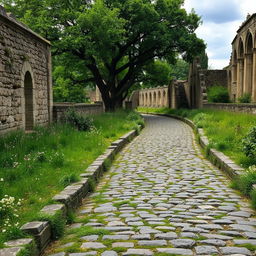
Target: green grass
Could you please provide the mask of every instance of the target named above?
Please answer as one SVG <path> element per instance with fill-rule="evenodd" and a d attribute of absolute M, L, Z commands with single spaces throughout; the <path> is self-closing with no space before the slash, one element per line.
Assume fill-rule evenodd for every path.
<path fill-rule="evenodd" d="M 37 127 L 34 133 L 26 134 L 22 131 L 16 131 L 0 137 L 0 199 L 5 195 L 14 197 L 16 201 L 22 199 L 21 205 L 17 208 L 19 216 L 18 218 L 18 226 L 33 219 L 43 206 L 52 202 L 51 198 L 60 191 L 67 185 L 78 180 L 80 173 L 84 172 L 89 165 L 101 154 L 106 150 L 110 143 L 132 129 L 138 129 L 138 124 L 143 123 L 141 117 L 137 114 L 133 112 L 118 111 L 115 113 L 106 113 L 92 117 L 95 128 L 90 131 L 79 131 L 67 125 L 55 124 L 45 128 Z M 6 235 L 0 232 L 0 247 L 6 239 Z M 0 219 L 0 231 L 4 230 L 3 223 L 3 218 Z M 96 185 L 92 184 L 92 189 Z"/>
<path fill-rule="evenodd" d="M 148 113 L 171 114 L 178 115 L 187 118 L 191 120 L 196 124 L 198 128 L 203 128 L 207 137 L 208 137 L 212 148 L 214 148 L 222 152 L 226 155 L 230 157 L 233 161 L 245 168 L 256 164 L 256 159 L 246 157 L 242 150 L 242 140 L 253 126 L 256 126 L 256 116 L 251 114 L 239 113 L 234 113 L 230 112 L 206 109 L 201 109 L 191 110 L 181 109 L 177 110 L 166 108 L 143 108 L 141 107 L 137 109 L 141 112 Z"/>

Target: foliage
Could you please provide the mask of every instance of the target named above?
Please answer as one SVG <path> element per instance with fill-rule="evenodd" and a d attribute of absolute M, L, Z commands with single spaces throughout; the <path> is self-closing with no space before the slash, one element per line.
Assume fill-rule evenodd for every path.
<path fill-rule="evenodd" d="M 70 108 L 64 115 L 62 119 L 62 122 L 67 123 L 76 128 L 80 131 L 85 131 L 89 130 L 93 128 L 93 124 L 92 120 L 89 116 L 83 115 L 75 111 L 74 109 Z"/>
<path fill-rule="evenodd" d="M 64 60 L 66 59 L 55 57 L 53 75 L 53 92 L 54 102 L 72 102 L 81 103 L 88 102 L 88 97 L 85 91 L 85 87 L 93 87 L 90 83 L 85 81 L 85 78 L 88 74 L 81 68 L 81 73 L 79 73 L 75 70 L 80 68 L 72 59 Z"/>
<path fill-rule="evenodd" d="M 48 221 L 51 227 L 51 235 L 53 240 L 55 240 L 63 236 L 66 222 L 65 218 L 63 216 L 61 211 L 59 211 L 55 213 L 57 214 L 52 215 L 44 214 L 39 215 L 36 219 L 37 220 L 44 221 Z"/>
<path fill-rule="evenodd" d="M 171 79 L 182 80 L 186 80 L 188 79 L 189 69 L 189 63 L 182 59 L 178 58 L 176 63 L 171 65 Z"/>
<path fill-rule="evenodd" d="M 229 101 L 229 96 L 228 89 L 225 87 L 216 85 L 209 88 L 207 94 L 208 100 L 209 102 L 220 103 L 228 103 Z"/>
<path fill-rule="evenodd" d="M 251 198 L 252 199 L 251 203 L 253 208 L 256 209 L 256 191 L 253 187 L 256 183 L 256 166 L 253 166 L 249 167 L 245 174 L 239 176 L 235 179 L 232 182 L 231 186 L 232 188 L 240 190 L 242 193 L 244 195 Z"/>
<path fill-rule="evenodd" d="M 71 173 L 66 175 L 60 179 L 60 184 L 64 187 L 65 187 L 75 182 L 79 181 L 79 176 L 78 178 L 77 174 L 73 173 Z"/>
<path fill-rule="evenodd" d="M 89 177 L 88 180 L 88 191 L 90 192 L 94 192 L 96 187 L 96 183 L 94 179 L 91 177 Z"/>
<path fill-rule="evenodd" d="M 238 102 L 243 103 L 250 103 L 251 101 L 251 95 L 249 93 L 245 93 L 240 97 L 238 98 Z"/>
<path fill-rule="evenodd" d="M 246 135 L 242 141 L 243 149 L 243 151 L 247 157 L 251 158 L 255 158 L 256 156 L 256 126 L 254 126 L 254 128 L 253 126 L 247 135 Z"/>
<path fill-rule="evenodd" d="M 68 125 L 58 124 L 54 124 L 47 127 L 40 127 L 36 128 L 34 133 L 26 134 L 21 131 L 16 131 L 0 136 L 0 199 L 1 201 L 5 194 L 15 198 L 14 205 L 17 205 L 19 199 L 22 200 L 21 208 L 14 207 L 18 210 L 19 219 L 19 223 L 18 227 L 14 226 L 6 232 L 0 232 L 0 248 L 6 238 L 18 238 L 21 236 L 19 227 L 28 221 L 33 220 L 35 215 L 44 206 L 50 202 L 53 196 L 64 188 L 65 184 L 59 181 L 67 181 L 67 176 L 69 176 L 70 182 L 74 180 L 70 173 L 74 174 L 78 177 L 99 155 L 103 153 L 110 143 L 136 127 L 139 121 L 129 121 L 127 118 L 130 112 L 121 111 L 114 113 L 105 113 L 100 115 L 94 116 L 94 129 L 86 132 L 80 131 Z M 3 222 L 3 218 L 0 217 L 0 230 L 4 229 Z M 17 214 L 15 211 L 10 214 Z M 47 188 L 47 193 L 44 192 Z M 15 219 L 14 224 L 17 223 Z"/>
<path fill-rule="evenodd" d="M 0 231 L 3 233 L 7 233 L 9 236 L 15 228 L 19 226 L 19 218 L 18 209 L 21 205 L 22 201 L 21 199 L 15 199 L 14 197 L 6 195 L 4 195 L 2 199 L 0 201 Z M 2 178 L 2 182 L 4 181 Z"/>
<path fill-rule="evenodd" d="M 212 117 L 213 116 L 205 113 L 199 113 L 195 115 L 193 119 L 194 124 L 198 127 L 196 128 L 200 128 L 205 127 L 206 124 Z"/>
<path fill-rule="evenodd" d="M 7 10 L 13 13 L 31 28 L 52 42 L 52 46 L 55 67 L 62 66 L 67 74 L 66 78 L 81 84 L 93 82 L 99 87 L 107 110 L 112 110 L 121 105 L 122 101 L 126 96 L 128 90 L 134 83 L 138 82 L 144 67 L 155 59 L 164 60 L 173 65 L 177 54 L 181 54 L 184 59 L 191 61 L 195 55 L 204 50 L 205 46 L 202 40 L 197 38 L 195 31 L 200 24 L 200 18 L 193 12 L 188 14 L 183 7 L 184 0 L 158 0 L 154 1 L 142 0 L 129 0 L 119 1 L 115 0 L 77 1 L 42 0 L 39 5 L 37 0 L 1 0 Z M 57 81 L 60 76 L 56 75 L 54 80 Z"/>
<path fill-rule="evenodd" d="M 170 81 L 171 69 L 170 65 L 165 61 L 158 60 L 154 60 L 156 61 L 152 62 L 146 66 L 145 67 L 143 74 L 142 72 L 142 77 L 141 79 L 143 88 L 148 88 L 160 86 L 168 85 Z"/>
<path fill-rule="evenodd" d="M 200 64 L 202 69 L 208 69 L 208 56 L 206 52 L 205 51 L 203 52 L 199 55 Z"/>
<path fill-rule="evenodd" d="M 244 195 L 249 196 L 251 191 L 254 184 L 256 184 L 256 166 L 252 166 L 250 167 L 249 167 L 245 174 L 241 175 L 236 179 L 233 182 L 232 187 L 235 188 L 239 189 Z"/>

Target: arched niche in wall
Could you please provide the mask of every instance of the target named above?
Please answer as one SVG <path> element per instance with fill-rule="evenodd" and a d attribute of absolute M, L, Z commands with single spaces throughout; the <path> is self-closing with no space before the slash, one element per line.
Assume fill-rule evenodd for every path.
<path fill-rule="evenodd" d="M 244 92 L 247 93 L 252 94 L 252 90 L 253 72 L 253 39 L 252 35 L 250 31 L 249 30 L 246 37 L 245 46 L 245 67 L 244 77 L 245 75 L 244 84 Z"/>
<path fill-rule="evenodd" d="M 240 38 L 238 44 L 238 62 L 237 79 L 237 96 L 239 97 L 243 95 L 244 91 L 244 44 L 242 40 L 242 38 Z"/>
<path fill-rule="evenodd" d="M 161 100 L 161 92 L 159 89 L 158 94 L 158 98 L 157 96 L 158 105 L 157 103 L 158 107 L 161 107 L 161 103 L 162 105 Z"/>
<path fill-rule="evenodd" d="M 23 88 L 22 99 L 22 116 L 23 128 L 26 130 L 33 130 L 33 128 L 35 124 L 35 92 L 34 87 L 35 89 L 34 81 L 34 77 L 32 69 L 28 61 L 24 62 L 23 67 L 21 73 L 21 88 Z"/>

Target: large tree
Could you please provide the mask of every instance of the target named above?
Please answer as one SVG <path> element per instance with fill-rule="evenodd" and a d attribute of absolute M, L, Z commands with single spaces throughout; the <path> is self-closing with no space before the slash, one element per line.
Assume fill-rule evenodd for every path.
<path fill-rule="evenodd" d="M 179 52 L 185 60 L 190 60 L 204 50 L 205 46 L 202 40 L 196 38 L 195 31 L 200 23 L 200 18 L 193 12 L 188 14 L 182 6 L 184 0 L 96 0 L 92 1 L 80 0 L 1 0 L 6 7 L 43 36 L 52 41 L 53 45 L 53 55 L 61 55 L 72 59 L 76 65 L 89 71 L 89 76 L 82 80 L 93 81 L 98 87 L 102 95 L 106 110 L 112 110 L 120 106 L 127 94 L 128 90 L 139 78 L 144 67 L 156 59 L 164 60 L 171 64 L 175 62 L 175 57 Z"/>

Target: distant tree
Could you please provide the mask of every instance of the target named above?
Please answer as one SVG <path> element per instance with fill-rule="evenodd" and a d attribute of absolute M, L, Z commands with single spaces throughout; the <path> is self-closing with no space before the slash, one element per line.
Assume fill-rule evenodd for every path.
<path fill-rule="evenodd" d="M 62 57 L 58 64 L 64 66 L 68 71 L 70 61 L 63 60 L 70 57 L 80 73 L 84 70 L 89 71 L 88 81 L 93 80 L 100 90 L 107 111 L 111 111 L 120 106 L 132 85 L 137 82 L 146 65 L 156 59 L 163 59 L 171 64 L 175 63 L 175 57 L 178 53 L 182 55 L 184 59 L 190 61 L 205 48 L 204 42 L 196 36 L 195 31 L 200 23 L 200 19 L 193 11 L 188 15 L 183 7 L 183 0 L 157 0 L 153 1 L 147 0 L 97 0 L 93 1 L 75 0 L 2 0 L 6 8 L 15 14 L 33 29 L 53 43 L 53 55 Z"/>
<path fill-rule="evenodd" d="M 168 85 L 170 81 L 171 69 L 171 67 L 166 61 L 156 60 L 154 61 L 144 67 L 141 77 L 141 83 L 143 88 L 157 87 L 158 86 Z"/>
<path fill-rule="evenodd" d="M 176 64 L 171 65 L 171 79 L 182 80 L 186 80 L 188 79 L 189 67 L 189 63 L 185 61 L 182 59 L 178 58 Z"/>
<path fill-rule="evenodd" d="M 203 52 L 199 55 L 200 64 L 202 69 L 208 69 L 208 56 L 206 52 L 205 51 Z"/>

